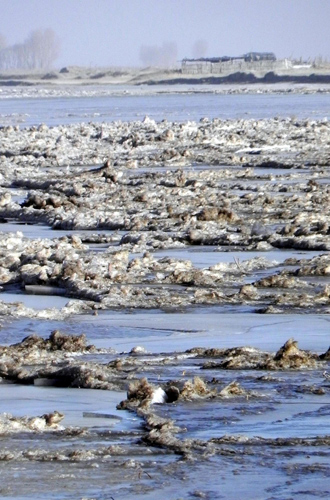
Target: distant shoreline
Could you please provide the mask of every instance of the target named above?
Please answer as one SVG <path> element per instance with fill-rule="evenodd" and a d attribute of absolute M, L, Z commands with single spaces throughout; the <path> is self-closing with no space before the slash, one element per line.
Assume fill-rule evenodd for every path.
<path fill-rule="evenodd" d="M 209 76 L 207 77 L 202 76 L 197 78 L 188 76 L 179 78 L 152 81 L 146 82 L 150 85 L 173 84 L 231 84 L 229 83 L 238 84 L 258 84 L 291 83 L 306 84 L 311 83 L 330 84 L 330 74 L 322 75 L 313 73 L 309 75 L 278 75 L 272 72 L 271 72 L 262 77 L 258 77 L 251 73 L 235 73 L 222 77 Z"/>
<path fill-rule="evenodd" d="M 180 69 L 147 68 L 143 69 L 133 68 L 89 68 L 70 66 L 59 70 L 54 70 L 46 72 L 31 71 L 31 72 L 9 71 L 0 73 L 0 86 L 22 86 L 49 85 L 53 86 L 66 85 L 74 86 L 89 85 L 131 85 L 135 86 L 144 85 L 180 85 L 184 84 L 201 85 L 242 84 L 246 85 L 286 83 L 291 84 L 330 84 L 330 71 L 313 70 L 309 69 L 289 70 L 284 73 L 268 72 L 264 74 L 236 72 L 223 75 L 205 74 L 183 74 Z"/>

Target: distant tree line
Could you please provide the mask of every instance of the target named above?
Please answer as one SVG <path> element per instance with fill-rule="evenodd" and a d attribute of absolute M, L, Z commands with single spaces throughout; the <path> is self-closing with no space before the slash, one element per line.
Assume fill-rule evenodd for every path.
<path fill-rule="evenodd" d="M 177 44 L 174 42 L 165 42 L 160 46 L 141 46 L 140 51 L 140 59 L 144 65 L 149 66 L 155 66 L 168 67 L 172 66 L 176 64 L 177 56 Z"/>
<path fill-rule="evenodd" d="M 26 69 L 30 70 L 39 69 L 49 69 L 52 65 L 58 56 L 60 51 L 59 48 L 60 47 L 59 40 L 55 33 L 52 29 L 46 29 L 42 30 L 33 30 L 24 42 L 8 46 L 7 47 L 5 39 L 0 33 L 0 70 Z"/>

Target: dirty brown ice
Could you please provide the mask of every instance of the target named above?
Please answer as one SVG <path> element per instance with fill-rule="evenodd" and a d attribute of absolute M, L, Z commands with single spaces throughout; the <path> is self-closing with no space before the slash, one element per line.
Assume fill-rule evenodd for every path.
<path fill-rule="evenodd" d="M 56 410 L 40 415 L 17 417 L 7 413 L 0 416 L 0 430 L 2 438 L 1 468 L 5 478 L 10 476 L 13 465 L 27 479 L 41 462 L 45 471 L 42 480 L 38 480 L 38 488 L 52 487 L 59 495 L 60 489 L 49 469 L 55 460 L 57 473 L 64 479 L 69 492 L 82 492 L 95 473 L 99 482 L 110 485 L 115 498 L 150 495 L 158 499 L 174 490 L 194 493 L 197 498 L 221 498 L 218 494 L 220 485 L 231 496 L 233 475 L 241 476 L 244 484 L 246 469 L 262 469 L 266 477 L 277 474 L 277 482 L 289 477 L 292 483 L 306 481 L 309 473 L 324 476 L 328 471 L 329 435 L 318 432 L 305 437 L 290 432 L 278 437 L 266 431 L 269 425 L 280 433 L 283 423 L 298 426 L 312 418 L 316 422 L 328 414 L 330 386 L 328 372 L 330 356 L 329 350 L 321 354 L 301 349 L 296 341 L 290 339 L 276 352 L 267 352 L 252 347 L 218 348 L 194 348 L 181 352 L 153 354 L 138 346 L 127 353 L 121 353 L 87 344 L 85 336 L 73 336 L 54 330 L 46 340 L 33 334 L 17 344 L 0 347 L 0 372 L 3 382 L 35 387 L 70 388 L 72 392 L 78 390 L 121 391 L 127 387 L 127 398 L 119 402 L 117 416 L 114 407 L 106 417 L 109 421 L 102 427 L 89 427 L 87 417 L 85 426 L 65 426 L 65 415 Z M 139 423 L 129 428 L 111 428 L 111 420 L 128 411 L 137 416 Z M 257 422 L 264 437 L 248 433 L 242 436 L 240 429 L 248 430 L 250 423 Z M 8 497 L 20 494 L 20 485 L 12 485 L 2 490 Z M 203 470 L 203 481 L 195 479 L 196 470 Z M 314 406 L 306 408 L 306 398 L 313 398 Z M 307 454 L 311 461 L 301 464 L 301 458 Z M 223 474 L 211 477 L 220 467 Z M 238 477 L 237 488 L 243 487 Z M 86 417 L 98 416 L 89 412 Z"/>
<path fill-rule="evenodd" d="M 9 127 L 1 128 L 1 180 L 2 188 L 0 216 L 4 222 L 14 220 L 31 224 L 45 224 L 56 230 L 76 230 L 74 235 L 60 238 L 28 240 L 21 234 L 1 233 L 1 283 L 4 288 L 16 285 L 34 291 L 48 286 L 69 297 L 84 300 L 79 305 L 70 303 L 68 313 L 79 307 L 99 309 L 118 307 L 149 308 L 172 308 L 209 304 L 241 306 L 247 305 L 257 312 L 313 311 L 329 312 L 330 237 L 329 220 L 329 125 L 327 121 L 286 119 L 252 120 L 220 120 L 180 123 L 156 122 L 147 118 L 142 122 L 62 126 L 49 128 L 45 125 L 24 129 Z M 243 258 L 202 268 L 196 268 L 185 251 L 202 248 L 221 251 L 242 251 Z M 12 198 L 13 189 L 27 189 L 25 199 L 19 203 Z M 269 261 L 266 254 L 277 249 L 280 262 Z M 252 251 L 263 252 L 264 258 L 248 258 Z M 182 250 L 183 258 L 171 257 L 175 250 Z M 2 304 L 6 312 L 15 314 L 15 309 Z M 157 258 L 158 250 L 167 250 L 167 255 Z M 102 244 L 103 252 L 95 251 L 97 243 Z M 314 251 L 314 258 L 308 258 L 308 251 Z M 287 260 L 288 250 L 294 251 Z"/>
<path fill-rule="evenodd" d="M 146 118 L 142 122 L 21 128 L 11 126 L 0 129 L 0 175 L 1 187 L 0 282 L 3 292 L 15 290 L 39 294 L 62 295 L 69 300 L 63 309 L 33 310 L 21 303 L 0 302 L 1 323 L 18 318 L 61 320 L 80 313 L 97 314 L 110 309 L 157 309 L 172 312 L 207 306 L 269 314 L 303 313 L 328 314 L 330 309 L 329 143 L 330 124 L 325 120 L 270 119 L 266 120 L 207 120 L 183 123 L 159 122 Z M 245 498 L 256 498 L 252 485 L 264 475 L 263 498 L 325 498 L 325 479 L 329 473 L 329 424 L 324 423 L 329 415 L 329 351 L 317 352 L 304 350 L 291 338 L 274 353 L 246 346 L 226 348 L 192 346 L 189 350 L 153 354 L 138 346 L 128 353 L 88 345 L 85 336 L 73 336 L 55 329 L 46 339 L 33 334 L 14 344 L 0 347 L 0 373 L 2 385 L 40 391 L 71 390 L 72 396 L 99 391 L 99 395 L 128 393 L 104 415 L 103 425 L 88 425 L 89 419 L 100 417 L 92 410 L 84 413 L 86 424 L 66 425 L 66 413 L 52 407 L 42 414 L 17 416 L 5 412 L 0 418 L 2 496 L 24 497 L 23 484 L 31 496 L 41 493 L 61 498 L 64 483 L 68 497 L 101 498 L 237 498 L 236 493 L 245 491 Z M 24 235 L 24 226 L 17 226 L 18 232 L 5 230 L 14 222 L 50 226 L 52 237 L 32 238 Z M 193 253 L 201 249 L 220 256 L 218 262 L 202 267 L 195 263 Z M 221 255 L 239 252 L 240 258 L 223 261 Z M 22 481 L 14 483 L 11 479 L 18 470 Z M 56 237 L 56 229 L 67 234 Z"/>

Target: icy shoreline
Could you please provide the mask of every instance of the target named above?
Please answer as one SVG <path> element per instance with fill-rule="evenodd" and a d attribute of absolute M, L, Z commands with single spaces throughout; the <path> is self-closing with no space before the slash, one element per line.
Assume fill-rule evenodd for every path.
<path fill-rule="evenodd" d="M 119 85 L 103 84 L 96 85 L 92 83 L 88 85 L 84 84 L 79 85 L 75 84 L 69 85 L 66 83 L 59 85 L 48 85 L 42 84 L 38 85 L 10 87 L 11 86 L 2 86 L 0 81 L 0 101 L 8 99 L 65 98 L 100 97 L 117 96 L 133 96 L 174 95 L 179 94 L 183 95 L 204 94 L 233 95 L 264 95 L 271 94 L 275 95 L 298 94 L 330 94 L 330 84 L 326 83 L 322 85 L 316 83 L 304 84 L 279 83 L 273 84 L 257 84 L 253 85 L 245 84 L 224 84 L 220 86 L 213 84 L 204 85 L 196 83 L 192 84 L 170 85 L 165 83 L 160 85 L 154 86 L 143 85 L 139 86 L 117 84 Z"/>

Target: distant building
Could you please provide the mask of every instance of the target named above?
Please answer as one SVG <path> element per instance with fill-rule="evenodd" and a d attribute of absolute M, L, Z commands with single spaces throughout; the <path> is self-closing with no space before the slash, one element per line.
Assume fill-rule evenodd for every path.
<path fill-rule="evenodd" d="M 193 59 L 186 58 L 182 60 L 182 73 L 194 74 L 207 73 L 213 73 L 217 74 L 240 71 L 244 72 L 251 71 L 271 71 L 289 68 L 291 63 L 287 60 L 278 60 L 273 52 L 250 52 L 241 56 L 227 56 Z"/>
<path fill-rule="evenodd" d="M 277 60 L 275 54 L 271 52 L 265 52 L 261 53 L 257 52 L 249 52 L 243 56 L 245 62 L 267 61 L 271 61 L 274 62 Z"/>

